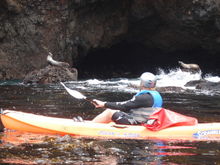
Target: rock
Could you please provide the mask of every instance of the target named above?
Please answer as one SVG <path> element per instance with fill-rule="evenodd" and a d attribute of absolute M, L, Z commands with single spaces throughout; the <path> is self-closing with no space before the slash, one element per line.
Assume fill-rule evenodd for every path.
<path fill-rule="evenodd" d="M 20 3 L 18 1 L 14 0 L 5 0 L 6 4 L 5 6 L 7 7 L 8 11 L 12 12 L 13 13 L 18 14 L 22 11 L 22 7 Z"/>
<path fill-rule="evenodd" d="M 63 81 L 76 81 L 78 78 L 78 72 L 76 68 L 70 68 L 70 66 L 68 63 L 54 60 L 52 57 L 53 57 L 53 55 L 50 51 L 46 59 L 49 64 L 49 66 L 39 70 L 35 70 L 31 72 L 24 78 L 23 83 L 26 84 L 42 84 L 55 83 Z"/>
<path fill-rule="evenodd" d="M 35 70 L 27 74 L 23 81 L 24 84 L 42 84 L 55 83 L 63 81 L 76 81 L 78 78 L 78 72 L 76 68 L 67 68 L 56 66 L 48 66 L 44 68 L 39 70 Z"/>
<path fill-rule="evenodd" d="M 170 86 L 168 87 L 157 87 L 156 90 L 160 92 L 166 92 L 164 93 L 169 92 L 177 92 L 178 93 L 183 92 L 186 90 L 180 87 Z"/>
<path fill-rule="evenodd" d="M 220 91 L 220 82 L 213 82 L 202 79 L 200 80 L 191 81 L 185 84 L 186 87 L 195 86 L 196 89 L 207 90 L 211 91 L 215 90 L 216 91 Z"/>
<path fill-rule="evenodd" d="M 193 87 L 201 83 L 205 83 L 208 81 L 206 80 L 203 79 L 199 80 L 195 80 L 187 82 L 184 86 L 189 87 Z"/>

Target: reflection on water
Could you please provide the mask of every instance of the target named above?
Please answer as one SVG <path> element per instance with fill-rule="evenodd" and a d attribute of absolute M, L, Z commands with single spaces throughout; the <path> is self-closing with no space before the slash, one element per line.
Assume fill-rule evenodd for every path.
<path fill-rule="evenodd" d="M 85 164 L 91 162 L 98 164 L 117 164 L 119 163 L 124 164 L 128 164 L 163 163 L 170 159 L 166 156 L 179 156 L 180 160 L 182 156 L 190 156 L 197 155 L 196 150 L 198 148 L 192 145 L 191 142 L 180 142 L 176 141 L 170 142 L 166 141 L 136 140 L 105 140 L 85 139 L 73 138 L 69 136 L 48 136 L 36 134 L 25 133 L 10 131 L 5 133 L 2 137 L 1 152 L 1 161 L 6 162 L 24 161 L 24 163 L 43 163 L 50 164 L 54 163 L 65 164 L 84 162 Z"/>
<path fill-rule="evenodd" d="M 10 131 L 1 133 L 0 138 L 1 139 L 0 150 L 1 154 L 0 161 L 10 164 L 84 164 L 149 164 L 205 164 L 220 164 L 219 155 L 220 141 L 206 141 L 196 142 L 176 140 L 165 141 L 163 140 L 132 140 L 90 139 L 74 138 L 67 136 L 48 136 Z M 72 98 L 59 84 L 49 85 L 26 86 L 21 84 L 12 85 L 0 85 L 0 107 L 4 109 L 11 109 L 43 115 L 70 118 L 79 115 L 86 119 L 91 119 L 101 111 L 96 109 L 89 102 Z M 200 122 L 220 122 L 220 104 L 219 102 L 220 96 L 216 95 L 215 96 L 181 93 L 162 93 L 164 100 L 164 107 L 198 118 Z M 77 83 L 67 83 L 68 87 L 75 88 L 87 96 L 104 100 L 115 101 L 128 99 L 135 91 L 128 92 L 127 90 L 120 90 L 116 88 L 116 84 L 112 84 L 101 86 L 91 86 L 83 82 Z M 121 85 L 125 84 L 120 81 Z"/>

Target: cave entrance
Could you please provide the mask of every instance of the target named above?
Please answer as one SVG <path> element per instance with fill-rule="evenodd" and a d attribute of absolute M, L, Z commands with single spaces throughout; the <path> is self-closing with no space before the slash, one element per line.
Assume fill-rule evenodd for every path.
<path fill-rule="evenodd" d="M 160 59 L 162 52 L 155 50 L 150 50 L 143 45 L 138 43 L 122 43 L 115 45 L 110 48 L 102 49 L 97 49 L 90 51 L 82 62 L 78 65 L 79 71 L 79 78 L 116 78 L 121 77 L 132 78 L 139 77 L 141 73 L 148 71 L 151 72 L 156 73 L 158 68 L 164 66 L 164 62 Z"/>
<path fill-rule="evenodd" d="M 113 46 L 109 48 L 101 49 L 94 49 L 89 52 L 85 58 L 81 61 L 77 67 L 79 71 L 79 78 L 85 79 L 92 78 L 99 78 L 103 79 L 116 78 L 134 78 L 139 77 L 142 73 L 147 71 L 152 73 L 157 74 L 160 68 L 166 71 L 179 67 L 178 61 L 182 61 L 186 63 L 198 63 L 204 75 L 208 73 L 215 75 L 220 73 L 219 65 L 220 61 L 217 55 L 214 55 L 204 49 L 198 48 L 191 50 L 180 50 L 172 52 L 167 52 L 157 49 L 150 49 L 140 43 L 126 43 L 124 42 Z"/>

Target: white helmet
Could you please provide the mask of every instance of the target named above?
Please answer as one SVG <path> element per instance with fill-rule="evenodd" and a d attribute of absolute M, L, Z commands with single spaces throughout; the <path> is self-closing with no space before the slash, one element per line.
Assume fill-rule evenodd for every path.
<path fill-rule="evenodd" d="M 140 86 L 143 86 L 147 88 L 153 88 L 157 85 L 156 84 L 157 79 L 155 75 L 149 72 L 146 72 L 142 74 L 140 78 L 141 82 L 140 81 Z"/>

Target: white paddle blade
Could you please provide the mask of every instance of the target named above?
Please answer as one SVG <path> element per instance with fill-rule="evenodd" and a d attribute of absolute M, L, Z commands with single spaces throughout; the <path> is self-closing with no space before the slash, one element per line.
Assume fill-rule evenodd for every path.
<path fill-rule="evenodd" d="M 70 95 L 78 99 L 86 99 L 86 96 L 85 96 L 79 92 L 75 90 L 73 90 L 67 87 L 61 82 L 60 81 L 61 84 L 66 90 Z"/>

